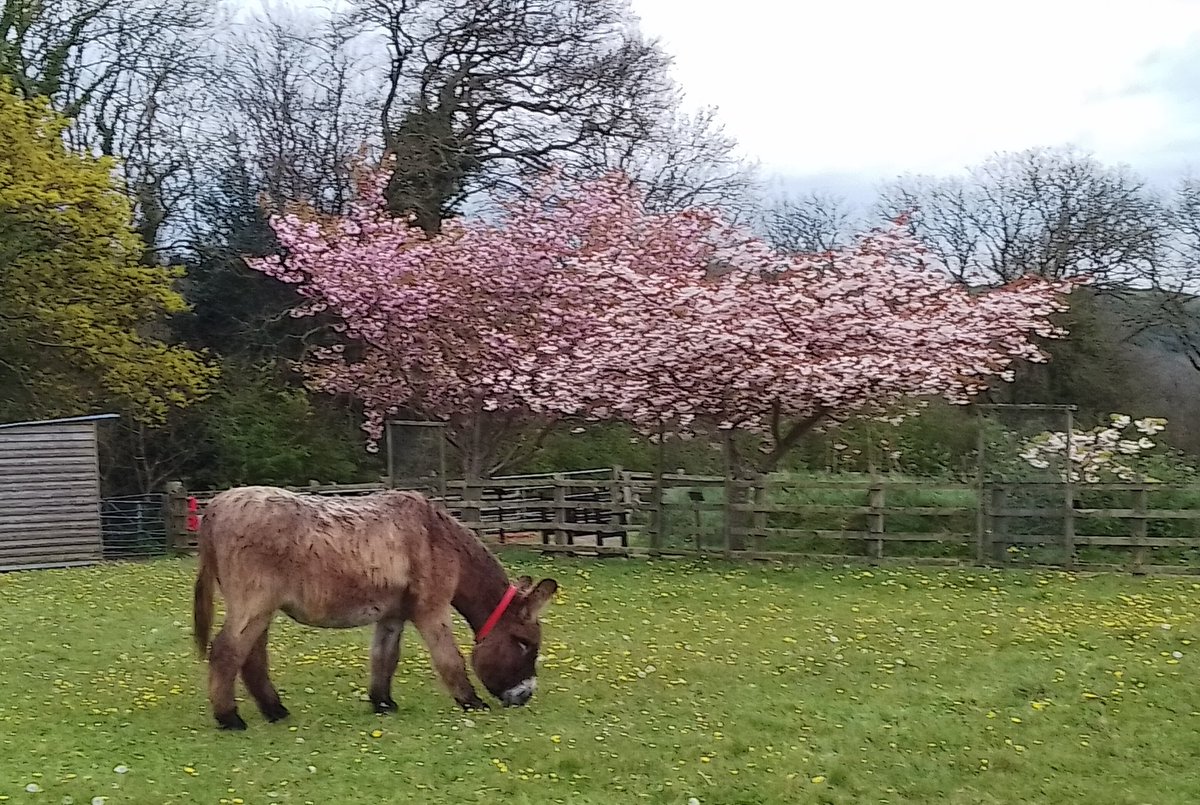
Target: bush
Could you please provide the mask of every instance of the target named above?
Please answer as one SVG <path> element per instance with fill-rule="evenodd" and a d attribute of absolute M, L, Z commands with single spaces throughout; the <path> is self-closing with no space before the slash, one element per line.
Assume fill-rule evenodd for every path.
<path fill-rule="evenodd" d="M 193 466 L 186 481 L 195 488 L 221 488 L 244 484 L 306 485 L 310 480 L 344 483 L 377 479 L 382 471 L 383 456 L 372 456 L 365 451 L 363 434 L 344 409 L 340 411 L 300 389 L 283 385 L 272 369 L 263 367 L 228 367 L 216 393 L 202 404 L 200 427 L 207 451 Z"/>

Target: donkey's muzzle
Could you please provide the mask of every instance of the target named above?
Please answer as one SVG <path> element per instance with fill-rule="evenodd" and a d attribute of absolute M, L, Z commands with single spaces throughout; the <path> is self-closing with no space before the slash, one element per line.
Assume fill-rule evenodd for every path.
<path fill-rule="evenodd" d="M 531 699 L 536 688 L 536 678 L 532 677 L 523 681 L 519 684 L 505 691 L 500 697 L 504 705 L 509 706 L 521 706 L 527 703 Z"/>

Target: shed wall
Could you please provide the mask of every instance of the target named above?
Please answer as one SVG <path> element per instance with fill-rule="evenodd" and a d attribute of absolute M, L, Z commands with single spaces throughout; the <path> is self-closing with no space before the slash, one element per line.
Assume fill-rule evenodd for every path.
<path fill-rule="evenodd" d="M 30 424 L 0 429 L 0 570 L 71 566 L 98 562 L 102 556 L 99 473 L 95 422 L 51 422 Z"/>

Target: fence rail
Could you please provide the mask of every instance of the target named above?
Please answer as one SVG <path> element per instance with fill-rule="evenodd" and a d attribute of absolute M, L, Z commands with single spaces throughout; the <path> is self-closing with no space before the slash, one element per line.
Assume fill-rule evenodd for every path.
<path fill-rule="evenodd" d="M 445 482 L 446 495 L 437 497 L 459 520 L 488 540 L 502 545 L 536 543 L 582 549 L 596 554 L 598 548 L 610 548 L 608 540 L 618 540 L 621 548 L 628 548 L 627 508 L 624 497 L 628 474 L 617 468 L 515 476 L 475 480 L 453 480 Z M 169 488 L 168 519 L 171 546 L 176 550 L 192 551 L 196 544 L 196 527 L 188 528 L 189 514 L 202 519 L 205 507 L 220 490 L 188 491 L 178 482 Z M 428 492 L 428 487 L 419 480 L 389 482 L 383 479 L 379 482 L 347 485 L 320 484 L 286 487 L 292 491 L 325 496 L 362 496 L 390 489 L 415 489 Z"/>
<path fill-rule="evenodd" d="M 103 556 L 107 559 L 145 558 L 164 555 L 168 552 L 168 531 L 164 513 L 166 496 L 160 493 L 104 498 L 101 502 L 101 529 Z"/>
<path fill-rule="evenodd" d="M 569 552 L 608 556 L 723 556 L 732 558 L 888 561 L 1123 569 L 1135 572 L 1200 572 L 1200 487 L 1152 484 L 968 483 L 864 476 L 842 480 L 777 476 L 739 478 L 671 473 L 635 473 L 616 468 L 581 472 L 445 482 L 443 504 L 466 525 L 493 544 L 530 546 L 549 553 Z M 195 498 L 197 518 L 214 492 L 188 493 L 177 486 L 168 497 L 168 544 L 185 550 L 194 545 L 194 533 L 187 531 L 187 497 Z M 311 485 L 294 489 L 321 495 L 364 495 L 390 487 L 389 484 Z"/>

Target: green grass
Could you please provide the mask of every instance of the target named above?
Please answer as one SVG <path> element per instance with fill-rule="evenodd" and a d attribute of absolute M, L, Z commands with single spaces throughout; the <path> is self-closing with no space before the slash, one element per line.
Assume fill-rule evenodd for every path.
<path fill-rule="evenodd" d="M 564 588 L 547 614 L 541 688 L 528 708 L 463 715 L 438 687 L 420 641 L 410 633 L 395 689 L 400 713 L 376 717 L 365 702 L 367 631 L 308 630 L 281 617 L 272 633 L 272 670 L 293 717 L 278 725 L 265 724 L 248 702 L 241 706 L 251 728 L 238 735 L 213 728 L 202 691 L 204 668 L 193 654 L 188 623 L 193 562 L 182 560 L 0 576 L 0 797 L 12 802 L 198 803 L 467 802 L 546 803 L 785 803 L 1188 803 L 1200 801 L 1200 698 L 1193 666 L 1200 661 L 1196 614 L 1200 585 L 1184 579 L 1080 578 L 1058 573 L 810 567 L 797 569 L 633 561 L 548 560 L 506 553 L 510 569 L 557 576 Z"/>

